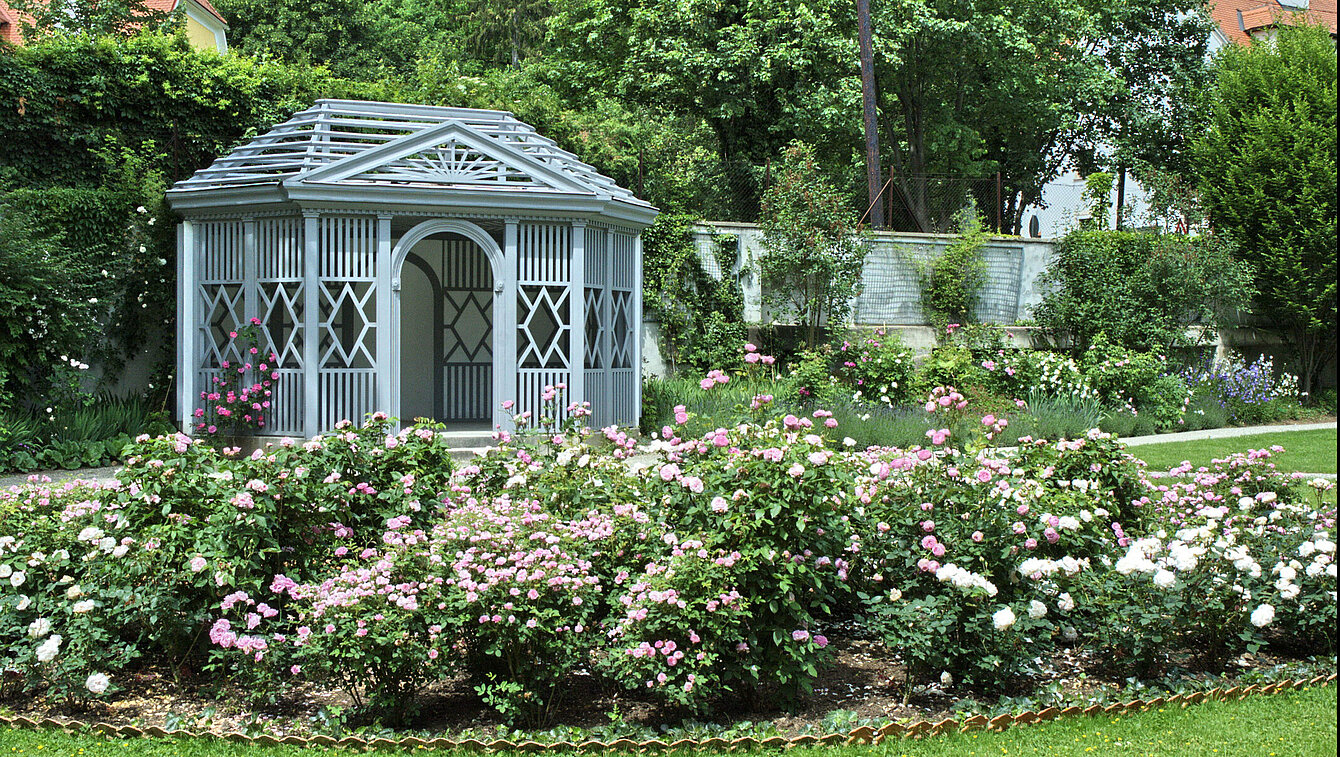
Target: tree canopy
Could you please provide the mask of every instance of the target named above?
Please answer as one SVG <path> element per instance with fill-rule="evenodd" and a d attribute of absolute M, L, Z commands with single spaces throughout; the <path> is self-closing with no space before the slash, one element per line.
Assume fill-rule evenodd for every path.
<path fill-rule="evenodd" d="M 1322 368 L 1335 357 L 1337 328 L 1337 55 L 1328 31 L 1321 26 L 1281 27 L 1274 42 L 1223 48 L 1216 62 L 1217 83 L 1210 98 L 1210 126 L 1194 146 L 1202 197 L 1214 228 L 1238 241 L 1242 257 L 1255 267 L 1258 296 L 1254 309 L 1265 326 L 1282 334 L 1295 353 L 1303 391 L 1311 391 Z"/>

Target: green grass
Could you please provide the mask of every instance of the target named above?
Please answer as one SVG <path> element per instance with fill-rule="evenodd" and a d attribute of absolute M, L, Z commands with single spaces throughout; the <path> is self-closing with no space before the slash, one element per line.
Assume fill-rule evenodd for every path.
<path fill-rule="evenodd" d="M 1148 463 L 1151 470 L 1167 470 L 1189 460 L 1195 466 L 1209 466 L 1211 459 L 1227 457 L 1231 453 L 1280 445 L 1287 451 L 1271 458 L 1282 470 L 1312 473 L 1337 473 L 1337 432 L 1334 428 L 1307 431 L 1272 433 L 1204 440 L 1147 444 L 1129 448 L 1129 452 Z"/>
<path fill-rule="evenodd" d="M 1050 756 L 1118 754 L 1145 757 L 1249 756 L 1274 757 L 1307 757 L 1337 754 L 1337 695 L 1333 685 L 1274 695 L 1253 697 L 1235 702 L 1211 702 L 1184 709 L 1176 706 L 1137 714 L 1063 719 L 1033 726 L 1017 727 L 1001 733 L 973 732 L 919 740 L 898 740 L 879 745 L 797 749 L 786 753 L 800 757 L 901 757 L 971 757 L 991 755 L 1031 755 Z M 0 755 L 155 757 L 227 757 L 249 755 L 272 757 L 317 753 L 351 753 L 320 747 L 304 749 L 292 746 L 257 747 L 214 740 L 111 739 L 99 736 L 42 731 L 0 730 Z"/>

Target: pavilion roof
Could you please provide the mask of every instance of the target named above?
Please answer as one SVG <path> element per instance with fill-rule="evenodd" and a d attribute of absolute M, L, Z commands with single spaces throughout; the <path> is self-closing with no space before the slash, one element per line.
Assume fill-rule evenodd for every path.
<path fill-rule="evenodd" d="M 173 186 L 176 192 L 273 184 L 314 186 L 373 187 L 380 186 L 452 188 L 545 194 L 589 195 L 651 207 L 511 114 L 501 111 L 376 102 L 323 99 Z"/>

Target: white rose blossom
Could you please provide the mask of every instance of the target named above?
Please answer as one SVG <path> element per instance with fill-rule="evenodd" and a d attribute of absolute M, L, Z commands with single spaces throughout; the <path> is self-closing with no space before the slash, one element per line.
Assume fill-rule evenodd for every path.
<path fill-rule="evenodd" d="M 86 688 L 92 693 L 96 695 L 101 695 L 108 689 L 110 682 L 109 678 L 106 674 L 100 673 L 94 673 L 89 675 L 86 681 Z"/>
<path fill-rule="evenodd" d="M 1273 622 L 1275 615 L 1275 608 L 1268 604 L 1261 604 L 1251 613 L 1250 621 L 1255 627 L 1262 628 Z"/>
<path fill-rule="evenodd" d="M 63 639 L 59 634 L 52 634 L 35 650 L 35 655 L 39 662 L 44 663 L 50 662 L 58 655 Z"/>

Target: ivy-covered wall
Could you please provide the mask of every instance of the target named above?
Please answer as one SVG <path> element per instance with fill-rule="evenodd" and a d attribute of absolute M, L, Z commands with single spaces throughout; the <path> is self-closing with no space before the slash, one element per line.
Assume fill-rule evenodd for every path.
<path fill-rule="evenodd" d="M 11 328 L 0 329 L 0 355 L 15 356 L 0 377 L 0 406 L 47 404 L 71 359 L 94 366 L 81 378 L 85 386 L 114 387 L 129 355 L 152 364 L 144 383 L 160 393 L 169 392 L 175 322 L 175 220 L 161 201 L 166 186 L 204 166 L 237 142 L 310 105 L 317 97 L 385 98 L 395 95 L 386 85 L 333 79 L 324 69 L 290 66 L 193 50 L 184 38 L 143 34 L 128 39 L 61 37 L 23 48 L 0 46 L 0 213 L 24 220 L 10 227 L 30 239 L 10 241 L 28 252 L 9 255 L 5 266 L 14 290 L 34 288 L 26 302 L 0 302 L 0 314 Z M 45 270 L 58 258 L 64 271 L 58 282 L 49 279 Z M 78 315 L 61 326 L 57 312 Z"/>

